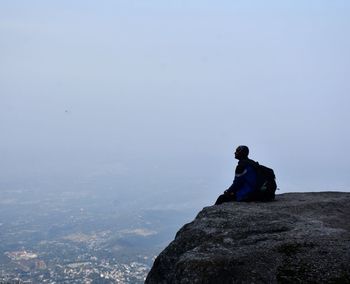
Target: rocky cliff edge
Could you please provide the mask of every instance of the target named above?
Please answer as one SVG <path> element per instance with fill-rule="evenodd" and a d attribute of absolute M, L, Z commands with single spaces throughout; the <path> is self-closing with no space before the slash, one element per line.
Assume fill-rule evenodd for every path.
<path fill-rule="evenodd" d="M 175 240 L 157 257 L 147 278 L 146 283 L 298 283 L 350 283 L 350 193 L 332 192 L 321 192 L 317 193 L 292 193 L 277 195 L 276 200 L 272 202 L 262 203 L 229 203 L 217 206 L 205 207 L 192 222 L 183 226 L 176 235 Z"/>

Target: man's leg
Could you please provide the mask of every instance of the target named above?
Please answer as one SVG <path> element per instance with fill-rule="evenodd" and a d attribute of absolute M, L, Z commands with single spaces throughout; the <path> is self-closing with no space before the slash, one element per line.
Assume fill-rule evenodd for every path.
<path fill-rule="evenodd" d="M 234 194 L 224 194 L 220 195 L 215 203 L 215 205 L 219 205 L 225 202 L 229 202 L 236 201 L 236 198 Z"/>

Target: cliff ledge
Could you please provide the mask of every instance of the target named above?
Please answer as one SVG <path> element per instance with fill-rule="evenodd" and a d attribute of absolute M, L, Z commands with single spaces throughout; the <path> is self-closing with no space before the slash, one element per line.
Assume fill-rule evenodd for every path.
<path fill-rule="evenodd" d="M 160 283 L 350 283 L 350 193 L 332 192 L 320 192 L 316 193 L 292 193 L 277 195 L 275 202 L 261 203 L 229 203 L 218 206 L 212 206 L 204 208 L 191 223 L 184 225 L 176 235 L 175 239 L 156 259 L 146 279 L 147 284 Z"/>

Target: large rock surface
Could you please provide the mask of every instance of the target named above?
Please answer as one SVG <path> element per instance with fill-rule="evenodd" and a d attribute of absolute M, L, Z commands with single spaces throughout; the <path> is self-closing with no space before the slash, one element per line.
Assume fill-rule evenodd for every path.
<path fill-rule="evenodd" d="M 291 193 L 278 195 L 275 202 L 261 203 L 229 203 L 218 206 L 205 207 L 192 222 L 182 227 L 177 234 L 175 240 L 157 257 L 145 283 L 290 283 L 350 283 L 350 193 L 332 192 L 322 192 L 318 193 Z"/>

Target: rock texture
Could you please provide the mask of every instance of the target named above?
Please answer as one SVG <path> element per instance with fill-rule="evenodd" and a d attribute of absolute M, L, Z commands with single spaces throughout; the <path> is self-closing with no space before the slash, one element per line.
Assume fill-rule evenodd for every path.
<path fill-rule="evenodd" d="M 192 222 L 182 227 L 177 234 L 175 240 L 157 257 L 145 283 L 298 283 L 350 283 L 350 193 L 330 192 L 318 193 L 289 193 L 276 196 L 276 201 L 267 203 L 229 203 L 218 206 L 205 207 Z"/>

